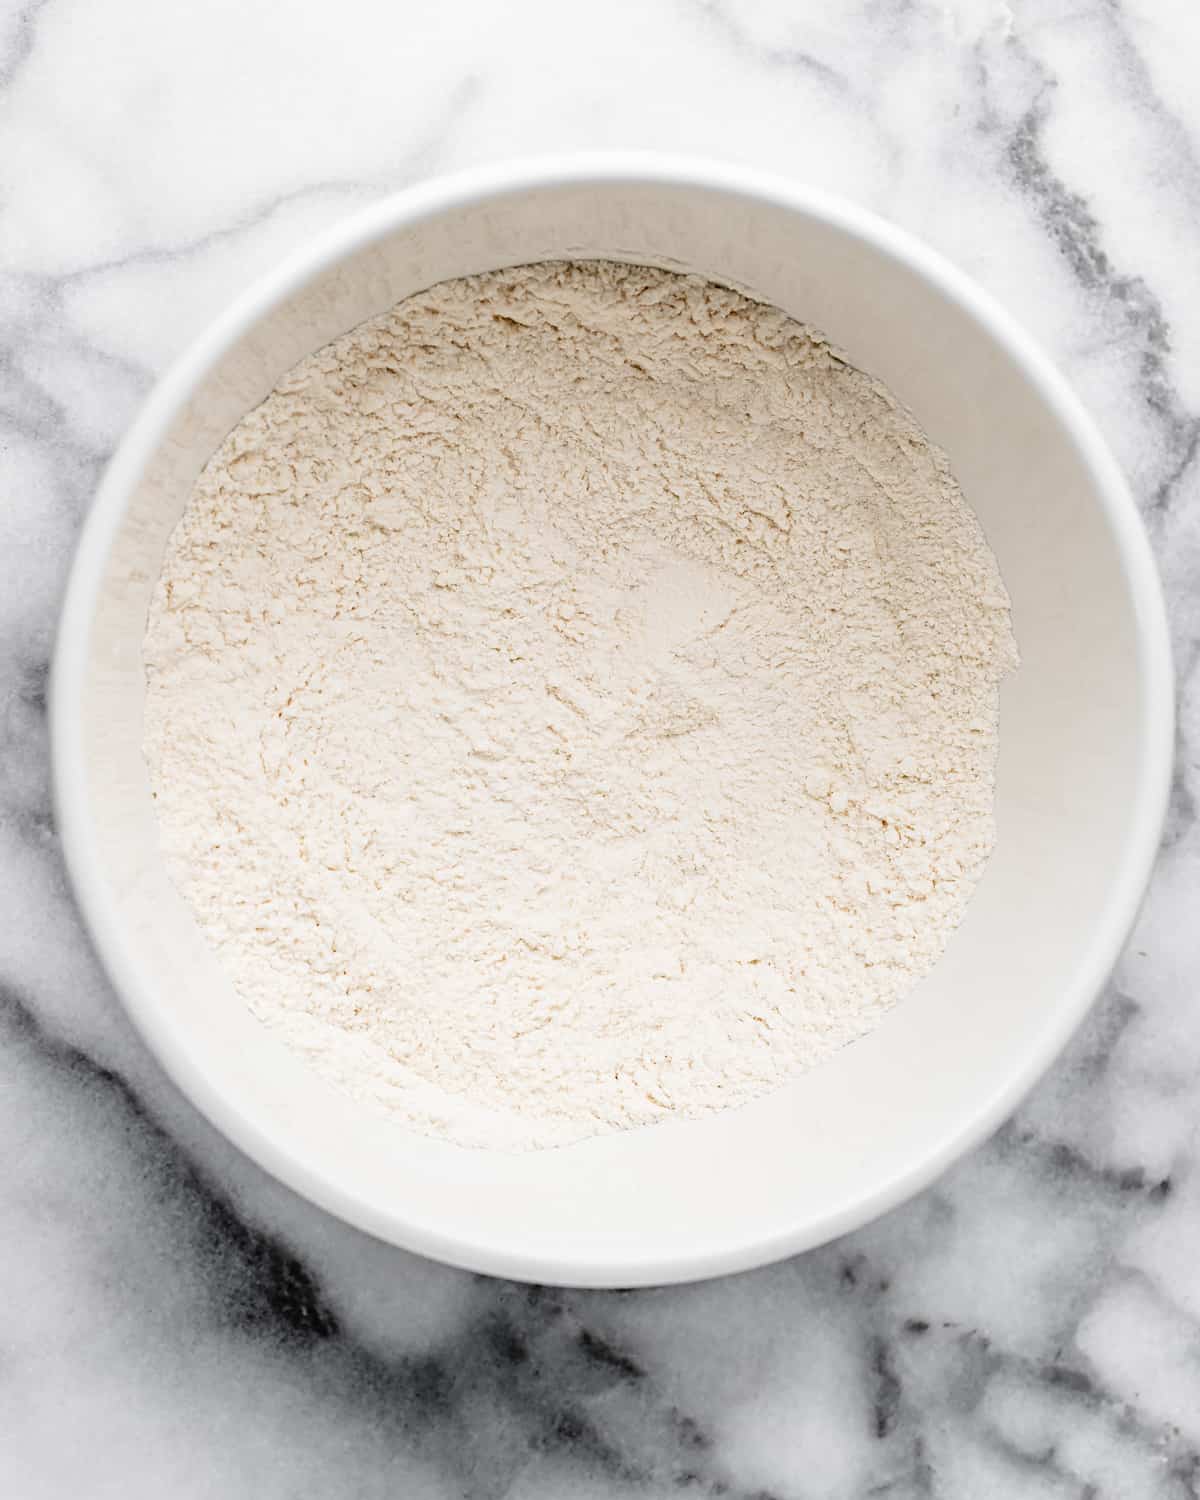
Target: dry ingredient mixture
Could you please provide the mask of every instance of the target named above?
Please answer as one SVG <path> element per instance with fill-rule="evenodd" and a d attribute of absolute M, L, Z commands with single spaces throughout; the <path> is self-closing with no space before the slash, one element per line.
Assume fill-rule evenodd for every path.
<path fill-rule="evenodd" d="M 170 872 L 252 1012 L 345 1089 L 427 1132 L 467 1144 L 524 1149 L 738 1104 L 771 1090 L 869 1030 L 941 955 L 992 847 L 998 681 L 1016 660 L 1007 599 L 994 559 L 941 454 L 887 391 L 782 312 L 700 279 L 610 263 L 551 263 L 435 285 L 307 358 L 231 434 L 204 471 L 170 543 L 147 628 L 145 745 Z"/>

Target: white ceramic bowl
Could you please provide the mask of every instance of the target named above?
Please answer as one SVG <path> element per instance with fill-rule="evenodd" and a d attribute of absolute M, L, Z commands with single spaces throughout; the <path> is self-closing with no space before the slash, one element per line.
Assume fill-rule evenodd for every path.
<path fill-rule="evenodd" d="M 100 954 L 135 1023 L 177 1083 L 220 1129 L 270 1172 L 324 1207 L 392 1242 L 472 1269 L 569 1284 L 613 1287 L 681 1280 L 748 1267 L 825 1241 L 910 1196 L 999 1123 L 1055 1056 L 1103 984 L 1132 922 L 1155 855 L 1169 782 L 1172 715 L 1167 631 L 1155 570 L 1134 506 L 1101 438 L 1057 373 L 998 308 L 950 266 L 900 232 L 845 203 L 746 171 L 644 157 L 548 161 L 474 173 L 408 191 L 359 216 L 259 284 L 209 330 L 159 384 L 111 464 L 83 533 L 63 613 L 52 685 L 53 748 L 60 828 L 80 904 Z M 436 1143 L 350 1105 L 252 1020 L 219 970 L 163 870 L 141 749 L 142 641 L 151 586 L 196 474 L 229 429 L 304 355 L 402 298 L 445 278 L 550 257 L 607 257 L 695 271 L 734 284 L 822 329 L 863 369 L 883 379 L 944 449 L 991 542 L 1010 591 L 1022 666 L 1002 690 L 997 850 L 943 962 L 870 1036 L 773 1096 L 722 1116 L 614 1135 L 558 1150 L 512 1156 Z"/>

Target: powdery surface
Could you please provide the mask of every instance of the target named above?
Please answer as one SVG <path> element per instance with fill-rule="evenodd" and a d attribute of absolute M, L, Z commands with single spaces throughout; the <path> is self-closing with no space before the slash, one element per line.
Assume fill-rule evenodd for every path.
<path fill-rule="evenodd" d="M 886 391 L 781 312 L 694 278 L 608 264 L 551 264 L 442 284 L 358 328 L 300 364 L 214 455 L 171 541 L 147 629 L 146 749 L 171 873 L 251 1010 L 355 1096 L 398 1112 L 419 1129 L 469 1144 L 528 1148 L 738 1104 L 778 1086 L 867 1031 L 941 955 L 992 847 L 998 680 L 1016 660 L 1006 594 L 989 550 L 941 455 Z"/>

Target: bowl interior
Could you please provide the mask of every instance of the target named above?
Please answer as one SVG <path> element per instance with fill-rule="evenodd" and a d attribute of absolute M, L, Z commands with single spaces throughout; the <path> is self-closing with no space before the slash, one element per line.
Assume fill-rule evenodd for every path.
<path fill-rule="evenodd" d="M 831 210 L 708 184 L 618 179 L 549 182 L 448 197 L 387 215 L 226 322 L 136 428 L 104 488 L 73 585 L 75 613 L 56 717 L 61 802 L 73 871 L 99 946 L 139 1026 L 192 1099 L 265 1166 L 328 1207 L 393 1241 L 483 1270 L 586 1284 L 629 1285 L 733 1268 L 823 1240 L 916 1189 L 1016 1101 L 1081 1015 L 1125 931 L 1142 875 L 1130 869 L 1156 811 L 1146 780 L 1158 727 L 1146 683 L 1145 585 L 1132 567 L 1119 486 L 1074 413 L 956 283 Z M 716 1118 L 625 1133 L 549 1152 L 514 1155 L 470 1151 L 424 1138 L 354 1106 L 304 1067 L 245 1012 L 169 883 L 159 854 L 141 743 L 143 635 L 150 589 L 195 475 L 228 430 L 298 358 L 406 295 L 448 277 L 549 257 L 610 257 L 695 271 L 732 283 L 822 329 L 861 367 L 884 380 L 943 448 L 984 527 L 1010 590 L 1022 665 L 1003 689 L 996 854 L 942 963 L 872 1035 L 775 1095 Z"/>

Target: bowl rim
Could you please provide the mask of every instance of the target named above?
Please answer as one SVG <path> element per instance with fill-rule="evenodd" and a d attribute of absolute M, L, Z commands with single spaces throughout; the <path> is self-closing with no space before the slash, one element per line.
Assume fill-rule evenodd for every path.
<path fill-rule="evenodd" d="M 215 1127 L 266 1172 L 318 1206 L 392 1244 L 471 1271 L 571 1286 L 611 1287 L 675 1283 L 744 1270 L 814 1247 L 853 1229 L 913 1196 L 1002 1123 L 1060 1052 L 1105 983 L 1136 919 L 1155 862 L 1168 803 L 1173 763 L 1174 694 L 1167 614 L 1149 540 L 1122 473 L 1095 423 L 1050 359 L 997 302 L 954 265 L 904 230 L 844 199 L 773 174 L 733 164 L 647 152 L 603 152 L 524 158 L 462 171 L 403 189 L 333 226 L 259 278 L 197 336 L 156 383 L 108 464 L 79 537 L 59 620 L 48 699 L 54 807 L 67 870 L 92 945 L 127 1014 L 173 1082 Z M 346 1191 L 293 1154 L 284 1135 L 263 1132 L 192 1060 L 143 975 L 104 877 L 90 812 L 82 718 L 90 628 L 111 545 L 133 489 L 182 406 L 217 361 L 252 326 L 334 265 L 404 226 L 453 210 L 531 191 L 603 185 L 702 189 L 757 200 L 838 228 L 902 264 L 968 315 L 1004 350 L 1075 445 L 1119 549 L 1136 622 L 1142 746 L 1128 841 L 1104 905 L 1041 1036 L 1009 1079 L 943 1134 L 939 1147 L 861 1194 L 838 1213 L 814 1218 L 801 1212 L 770 1237 L 737 1238 L 669 1257 L 628 1255 L 599 1261 L 586 1255 L 531 1253 L 444 1231 Z"/>

